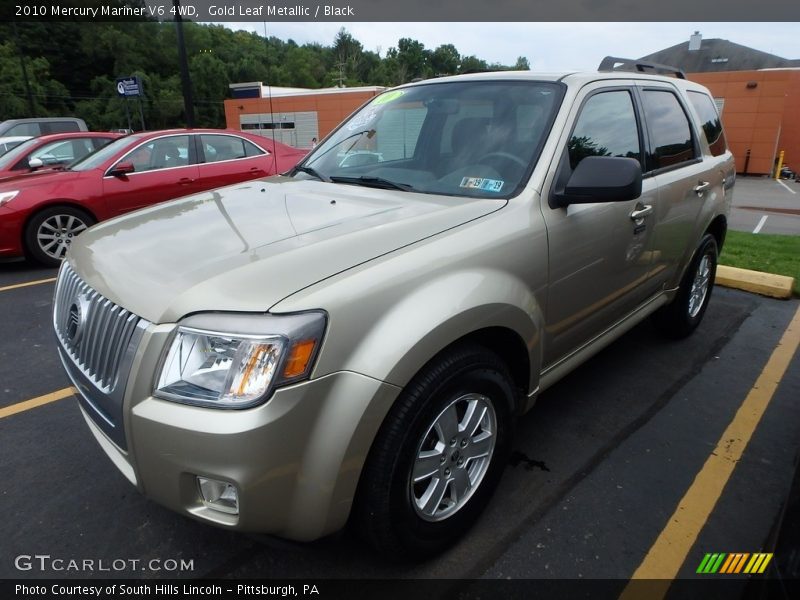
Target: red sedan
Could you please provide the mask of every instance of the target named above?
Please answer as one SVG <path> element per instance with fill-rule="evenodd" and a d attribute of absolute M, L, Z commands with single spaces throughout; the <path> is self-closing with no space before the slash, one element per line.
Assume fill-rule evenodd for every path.
<path fill-rule="evenodd" d="M 120 138 L 64 170 L 34 173 L 0 182 L 0 257 L 26 256 L 42 264 L 56 267 L 64 257 L 72 239 L 94 223 L 160 202 L 230 184 L 285 172 L 307 153 L 264 137 L 230 130 L 183 129 L 135 134 Z"/>
<path fill-rule="evenodd" d="M 0 181 L 19 175 L 42 169 L 50 169 L 68 164 L 82 158 L 106 145 L 112 141 L 122 136 L 118 133 L 80 131 L 76 132 L 59 133 L 32 138 L 15 147 L 0 157 Z"/>

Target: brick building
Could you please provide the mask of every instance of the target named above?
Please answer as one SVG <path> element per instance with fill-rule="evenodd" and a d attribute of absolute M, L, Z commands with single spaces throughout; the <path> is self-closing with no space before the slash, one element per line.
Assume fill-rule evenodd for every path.
<path fill-rule="evenodd" d="M 311 148 L 313 138 L 319 140 L 331 131 L 358 107 L 385 89 L 378 86 L 347 88 L 336 88 L 312 89 L 266 86 L 259 82 L 229 84 L 233 98 L 224 101 L 226 127 L 271 137 L 278 141 L 299 148 Z"/>

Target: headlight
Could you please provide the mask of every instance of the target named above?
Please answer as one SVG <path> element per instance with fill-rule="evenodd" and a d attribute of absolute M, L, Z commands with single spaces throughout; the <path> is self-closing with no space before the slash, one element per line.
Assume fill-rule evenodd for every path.
<path fill-rule="evenodd" d="M 15 191 L 4 192 L 0 192 L 0 207 L 5 205 L 18 195 L 19 191 L 15 189 Z"/>
<path fill-rule="evenodd" d="M 197 405 L 224 408 L 245 408 L 265 401 L 276 386 L 305 379 L 309 375 L 320 346 L 326 323 L 326 315 L 320 311 L 287 315 L 200 314 L 189 317 L 180 323 L 162 362 L 154 394 L 165 399 Z"/>

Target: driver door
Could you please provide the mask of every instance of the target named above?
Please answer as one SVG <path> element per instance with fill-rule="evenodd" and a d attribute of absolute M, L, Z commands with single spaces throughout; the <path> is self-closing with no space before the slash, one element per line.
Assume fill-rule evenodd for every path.
<path fill-rule="evenodd" d="M 560 163 L 548 179 L 542 201 L 542 208 L 549 239 L 549 281 L 546 314 L 545 365 L 550 366 L 597 336 L 640 304 L 654 291 L 648 281 L 654 228 L 651 213 L 642 217 L 636 216 L 651 209 L 658 197 L 654 178 L 643 178 L 641 196 L 635 200 L 581 204 L 552 208 L 547 199 L 584 157 L 591 156 L 618 156 L 638 159 L 641 165 L 644 142 L 636 96 L 632 85 L 614 81 L 612 85 L 597 83 L 586 86 L 581 92 L 561 141 Z"/>

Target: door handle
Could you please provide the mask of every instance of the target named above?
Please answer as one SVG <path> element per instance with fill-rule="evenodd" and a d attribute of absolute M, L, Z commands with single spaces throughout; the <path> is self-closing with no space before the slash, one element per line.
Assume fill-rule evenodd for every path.
<path fill-rule="evenodd" d="M 178 183 L 181 185 L 187 185 L 191 184 L 194 180 L 194 179 L 186 177 L 179 179 Z"/>
<path fill-rule="evenodd" d="M 646 216 L 651 214 L 653 211 L 652 205 L 637 205 L 637 207 L 634 211 L 630 213 L 630 218 L 635 221 L 641 220 Z"/>
<path fill-rule="evenodd" d="M 701 195 L 706 190 L 710 187 L 711 183 L 707 181 L 700 181 L 697 186 L 694 187 L 693 190 L 696 194 Z"/>

